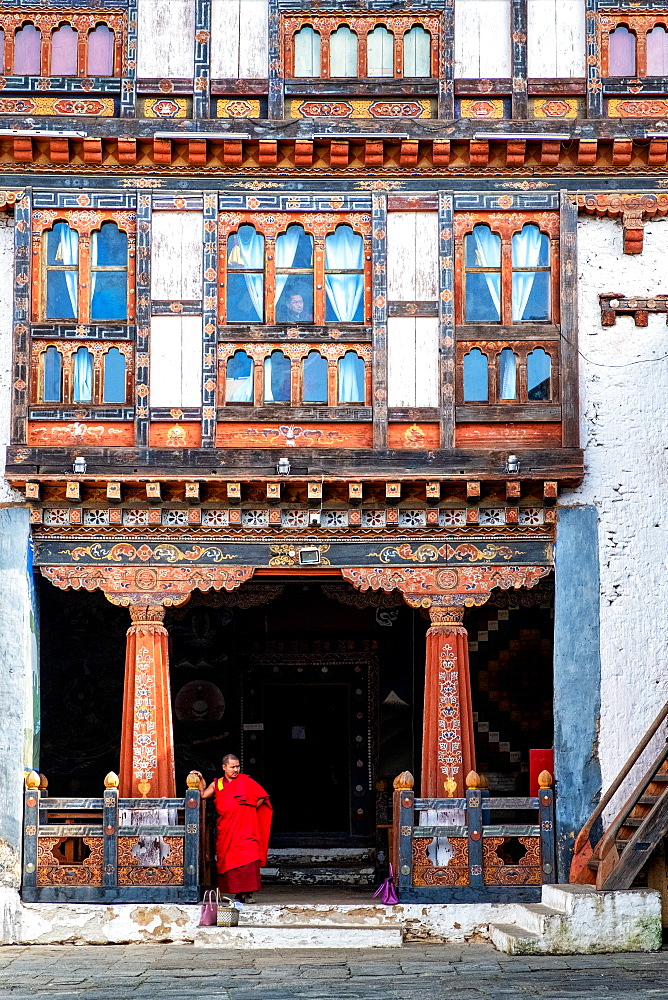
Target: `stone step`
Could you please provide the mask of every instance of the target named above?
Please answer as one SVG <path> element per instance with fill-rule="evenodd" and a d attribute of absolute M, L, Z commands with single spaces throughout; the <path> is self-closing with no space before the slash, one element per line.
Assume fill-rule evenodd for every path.
<path fill-rule="evenodd" d="M 370 898 L 363 899 L 358 903 L 337 904 L 300 902 L 282 903 L 262 902 L 259 893 L 255 898 L 257 902 L 245 905 L 241 908 L 239 918 L 240 926 L 302 926 L 337 927 L 342 928 L 363 926 L 367 928 L 394 926 L 398 926 L 402 919 L 395 907 L 380 905 Z"/>
<path fill-rule="evenodd" d="M 539 935 L 520 928 L 514 924 L 500 924 L 489 923 L 490 940 L 499 951 L 512 955 L 528 955 L 541 953 L 541 939 Z"/>
<path fill-rule="evenodd" d="M 525 931 L 541 936 L 545 933 L 547 923 L 550 918 L 558 918 L 564 916 L 564 912 L 540 903 L 517 904 L 515 919 L 518 931 L 522 933 Z"/>
<path fill-rule="evenodd" d="M 294 865 L 283 864 L 273 867 L 269 866 L 261 870 L 262 880 L 267 885 L 287 884 L 292 885 L 324 885 L 373 886 L 375 877 L 375 870 L 374 866 L 336 865 Z"/>
<path fill-rule="evenodd" d="M 279 949 L 294 948 L 319 949 L 394 948 L 402 946 L 402 933 L 400 924 L 380 927 L 373 927 L 361 925 L 337 926 L 318 924 L 311 922 L 307 924 L 240 925 L 236 927 L 199 927 L 195 933 L 194 946 L 246 949 Z"/>

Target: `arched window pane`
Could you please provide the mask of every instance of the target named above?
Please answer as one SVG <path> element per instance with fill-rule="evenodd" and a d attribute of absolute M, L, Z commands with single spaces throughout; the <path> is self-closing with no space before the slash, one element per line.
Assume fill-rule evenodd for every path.
<path fill-rule="evenodd" d="M 74 353 L 74 375 L 73 398 L 74 402 L 91 402 L 93 393 L 93 355 L 88 349 L 81 347 Z"/>
<path fill-rule="evenodd" d="M 499 398 L 502 400 L 511 400 L 517 397 L 516 383 L 517 359 L 515 354 L 511 348 L 505 348 L 500 352 L 499 359 Z"/>
<path fill-rule="evenodd" d="M 552 396 L 551 387 L 551 357 L 541 348 L 537 348 L 527 355 L 527 391 L 528 399 L 534 401 L 550 400 Z"/>
<path fill-rule="evenodd" d="M 394 36 L 382 24 L 369 33 L 367 37 L 367 76 L 372 77 L 394 77 Z"/>
<path fill-rule="evenodd" d="M 501 285 L 500 267 L 501 263 L 501 238 L 485 225 L 477 225 L 465 239 L 466 282 L 465 297 L 465 319 L 469 322 L 499 322 L 501 317 L 500 305 Z"/>
<path fill-rule="evenodd" d="M 549 268 L 549 238 L 534 224 L 526 224 L 519 233 L 514 234 L 512 241 L 512 262 L 513 266 L 512 287 L 512 311 L 513 321 L 543 321 L 548 319 L 550 314 L 550 270 L 541 271 L 535 270 L 539 268 Z"/>
<path fill-rule="evenodd" d="M 264 237 L 248 224 L 243 224 L 236 233 L 230 235 L 228 239 L 227 264 L 227 318 L 229 322 L 261 322 L 264 317 Z"/>
<path fill-rule="evenodd" d="M 408 77 L 429 77 L 431 73 L 431 38 L 430 33 L 417 24 L 404 36 L 403 76 Z"/>
<path fill-rule="evenodd" d="M 226 403 L 253 403 L 253 380 L 254 371 L 253 361 L 245 351 L 238 351 L 227 361 L 226 382 Z"/>
<path fill-rule="evenodd" d="M 330 77 L 356 77 L 358 72 L 357 68 L 358 56 L 358 37 L 346 26 L 341 26 L 330 35 Z"/>
<path fill-rule="evenodd" d="M 41 75 L 41 33 L 33 24 L 27 24 L 16 31 L 14 47 L 14 75 Z"/>
<path fill-rule="evenodd" d="M 363 238 L 347 225 L 339 225 L 335 231 L 327 236 L 325 243 L 326 322 L 362 322 L 364 317 L 364 249 Z"/>
<path fill-rule="evenodd" d="M 117 227 L 115 223 L 104 223 L 99 231 L 93 232 L 91 242 L 91 320 L 121 320 L 127 318 L 127 264 L 128 244 L 127 235 Z"/>
<path fill-rule="evenodd" d="M 46 234 L 47 254 L 46 319 L 76 319 L 78 315 L 77 295 L 78 291 L 78 233 L 65 222 L 57 222 L 51 231 Z"/>
<path fill-rule="evenodd" d="M 364 361 L 354 351 L 349 351 L 338 361 L 338 395 L 339 403 L 365 403 L 365 370 Z"/>
<path fill-rule="evenodd" d="M 296 33 L 294 37 L 294 77 L 319 77 L 321 70 L 321 37 L 311 26 L 306 26 Z"/>
<path fill-rule="evenodd" d="M 108 403 L 126 403 L 126 361 L 125 357 L 118 348 L 111 348 L 104 356 L 104 395 L 103 402 Z"/>
<path fill-rule="evenodd" d="M 668 75 L 668 32 L 664 26 L 657 26 L 647 33 L 646 42 L 646 50 L 647 72 L 647 76 L 664 76 Z"/>
<path fill-rule="evenodd" d="M 62 357 L 59 351 L 54 347 L 50 347 L 44 352 L 43 359 L 43 382 L 42 401 L 47 402 L 60 402 L 62 390 Z"/>
<path fill-rule="evenodd" d="M 94 77 L 112 76 L 114 71 L 114 32 L 105 25 L 99 25 L 88 34 L 87 74 Z"/>
<path fill-rule="evenodd" d="M 264 368 L 264 402 L 291 402 L 291 365 L 289 359 L 280 351 L 275 351 L 265 359 Z"/>
<path fill-rule="evenodd" d="M 488 359 L 479 349 L 474 348 L 463 358 L 463 375 L 464 401 L 487 401 L 489 397 L 488 380 Z"/>
<path fill-rule="evenodd" d="M 313 321 L 313 237 L 305 232 L 302 225 L 292 225 L 276 238 L 276 279 L 275 298 L 277 322 L 301 323 Z"/>
<path fill-rule="evenodd" d="M 623 25 L 616 28 L 609 36 L 609 76 L 636 76 L 636 36 Z"/>
<path fill-rule="evenodd" d="M 311 351 L 303 361 L 303 388 L 302 397 L 304 402 L 328 402 L 328 362 L 318 351 Z"/>
<path fill-rule="evenodd" d="M 51 37 L 51 76 L 76 76 L 78 69 L 78 33 L 69 25 L 62 25 L 54 31 Z"/>

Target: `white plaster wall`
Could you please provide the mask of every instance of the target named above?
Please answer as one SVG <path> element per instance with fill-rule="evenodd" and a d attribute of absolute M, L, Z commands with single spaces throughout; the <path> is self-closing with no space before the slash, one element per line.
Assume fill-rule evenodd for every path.
<path fill-rule="evenodd" d="M 668 329 L 665 315 L 650 316 L 648 328 L 635 327 L 633 317 L 619 317 L 614 327 L 602 327 L 598 294 L 612 292 L 642 296 L 668 294 L 668 221 L 660 220 L 646 225 L 643 254 L 637 256 L 623 255 L 622 225 L 612 220 L 581 217 L 578 228 L 581 407 L 581 441 L 585 451 L 586 476 L 580 488 L 562 496 L 561 504 L 593 504 L 598 512 L 600 563 L 600 600 L 601 708 L 599 749 L 603 789 L 608 787 L 668 696 L 668 634 L 666 554 L 668 550 L 667 485 L 668 431 Z M 614 814 L 615 799 L 607 817 Z"/>

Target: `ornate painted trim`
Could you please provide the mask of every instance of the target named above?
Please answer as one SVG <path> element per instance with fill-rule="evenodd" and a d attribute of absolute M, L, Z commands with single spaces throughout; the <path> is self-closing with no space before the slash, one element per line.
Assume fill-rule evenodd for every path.
<path fill-rule="evenodd" d="M 95 565 L 91 566 L 41 566 L 42 575 L 58 588 L 64 590 L 70 589 L 92 591 L 100 589 L 111 603 L 122 606 L 148 605 L 153 606 L 171 606 L 185 603 L 193 590 L 233 590 L 251 578 L 255 568 L 251 566 L 221 567 L 217 566 L 181 566 L 137 567 L 122 566 L 108 567 Z"/>

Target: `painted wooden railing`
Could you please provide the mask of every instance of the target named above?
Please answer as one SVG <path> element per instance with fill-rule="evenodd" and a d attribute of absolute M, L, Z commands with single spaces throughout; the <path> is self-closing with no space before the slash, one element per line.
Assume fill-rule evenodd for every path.
<path fill-rule="evenodd" d="M 539 793 L 537 797 L 502 797 L 491 795 L 478 774 L 471 772 L 466 779 L 467 789 L 465 798 L 424 799 L 414 797 L 412 776 L 405 772 L 394 781 L 394 867 L 400 902 L 437 903 L 486 901 L 492 902 L 539 901 L 541 896 L 541 885 L 555 883 L 554 797 L 551 774 L 544 770 L 539 777 Z M 500 812 L 535 812 L 535 823 L 492 823 L 490 814 Z M 430 813 L 452 821 L 451 825 L 422 824 Z"/>
<path fill-rule="evenodd" d="M 186 796 L 172 799 L 119 799 L 117 776 L 112 772 L 105 778 L 103 795 L 98 798 L 53 798 L 48 796 L 44 780 L 34 770 L 26 777 L 25 798 L 22 897 L 27 902 L 197 902 L 200 897 L 200 873 L 201 801 L 198 775 L 188 775 Z M 161 822 L 166 817 L 174 822 Z"/>

